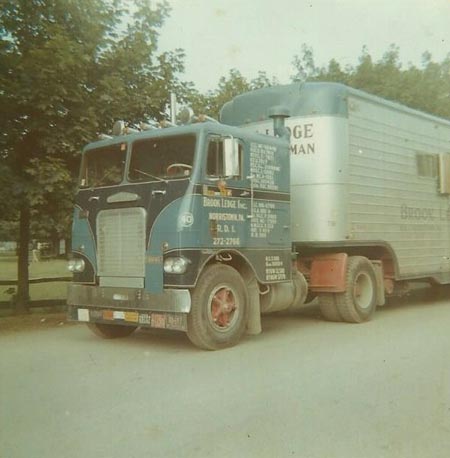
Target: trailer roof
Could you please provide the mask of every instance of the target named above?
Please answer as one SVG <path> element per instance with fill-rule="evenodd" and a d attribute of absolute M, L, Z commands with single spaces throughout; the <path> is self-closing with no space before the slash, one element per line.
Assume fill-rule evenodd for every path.
<path fill-rule="evenodd" d="M 322 82 L 307 82 L 305 83 L 296 83 L 265 88 L 245 93 L 236 97 L 231 101 L 226 103 L 222 108 L 220 118 L 222 123 L 236 126 L 268 120 L 268 108 L 279 105 L 288 108 L 291 116 L 330 115 L 348 117 L 348 97 L 352 96 L 396 110 L 450 126 L 450 120 L 431 115 L 405 106 L 338 83 Z"/>

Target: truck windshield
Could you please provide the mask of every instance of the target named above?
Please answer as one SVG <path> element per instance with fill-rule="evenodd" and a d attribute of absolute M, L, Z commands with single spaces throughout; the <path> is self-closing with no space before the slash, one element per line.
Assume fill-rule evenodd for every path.
<path fill-rule="evenodd" d="M 102 187 L 116 185 L 122 181 L 124 173 L 124 167 L 126 155 L 126 144 L 123 143 L 94 149 L 85 152 L 82 163 L 82 169 L 80 181 L 80 188 Z"/>
<path fill-rule="evenodd" d="M 192 135 L 179 136 L 138 140 L 133 143 L 128 176 L 129 181 L 137 182 L 150 181 L 155 181 L 185 178 L 189 177 L 192 170 L 196 141 L 196 137 Z"/>

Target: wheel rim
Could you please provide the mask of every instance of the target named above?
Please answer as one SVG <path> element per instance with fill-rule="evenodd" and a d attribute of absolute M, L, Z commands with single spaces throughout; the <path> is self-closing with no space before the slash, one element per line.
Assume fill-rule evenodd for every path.
<path fill-rule="evenodd" d="M 354 284 L 353 291 L 353 295 L 354 301 L 357 306 L 362 309 L 367 309 L 371 307 L 373 298 L 374 289 L 372 281 L 369 275 L 364 272 L 360 272 L 355 279 Z"/>
<path fill-rule="evenodd" d="M 210 322 L 214 329 L 220 332 L 226 332 L 235 325 L 238 319 L 240 311 L 239 305 L 235 291 L 227 285 L 218 285 L 211 293 L 208 300 L 208 317 Z"/>

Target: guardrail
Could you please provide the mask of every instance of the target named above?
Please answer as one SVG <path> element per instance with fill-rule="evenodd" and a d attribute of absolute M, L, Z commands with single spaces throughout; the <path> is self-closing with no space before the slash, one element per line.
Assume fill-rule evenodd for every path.
<path fill-rule="evenodd" d="M 66 306 L 66 299 L 50 299 L 46 300 L 37 300 L 28 302 L 28 308 L 46 308 L 61 307 Z M 15 305 L 10 301 L 0 301 L 0 310 L 6 309 L 10 309 L 15 310 Z"/>
<path fill-rule="evenodd" d="M 66 298 L 62 298 L 60 299 L 34 300 L 30 300 L 28 303 L 28 308 L 47 307 L 54 307 L 58 306 L 65 305 L 66 301 Z M 72 281 L 72 276 L 68 277 L 44 277 L 29 279 L 29 284 L 49 283 L 54 282 L 68 282 Z M 10 300 L 11 301 L 0 301 L 0 309 L 5 309 L 14 308 L 14 303 Z M 0 286 L 14 286 L 18 284 L 18 280 L 0 280 Z"/>
<path fill-rule="evenodd" d="M 29 284 L 43 283 L 50 282 L 72 281 L 72 277 L 40 277 L 42 278 L 37 278 L 29 279 Z M 0 280 L 0 286 L 16 285 L 18 284 L 18 280 Z"/>

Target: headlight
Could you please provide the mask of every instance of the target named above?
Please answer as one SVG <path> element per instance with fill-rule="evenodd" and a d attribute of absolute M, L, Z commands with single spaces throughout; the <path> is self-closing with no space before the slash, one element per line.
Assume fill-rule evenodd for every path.
<path fill-rule="evenodd" d="M 190 261 L 185 258 L 181 257 L 168 257 L 164 262 L 164 270 L 166 273 L 181 274 L 185 273 L 187 269 L 189 262 Z"/>
<path fill-rule="evenodd" d="M 70 272 L 83 272 L 85 268 L 85 263 L 83 259 L 78 258 L 76 259 L 72 259 L 68 261 L 68 263 L 67 267 Z"/>

